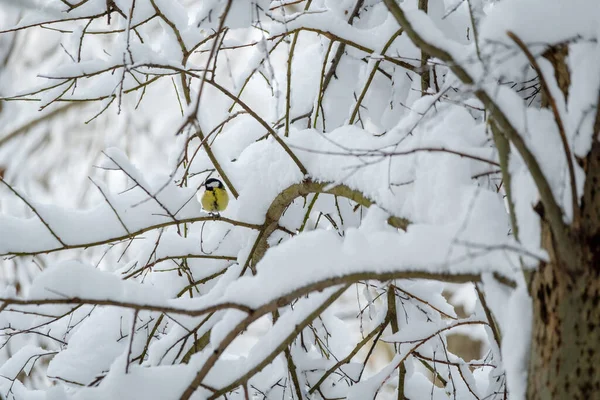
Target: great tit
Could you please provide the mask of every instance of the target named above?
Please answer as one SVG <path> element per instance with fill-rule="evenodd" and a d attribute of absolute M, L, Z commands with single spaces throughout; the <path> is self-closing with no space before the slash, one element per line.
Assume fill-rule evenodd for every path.
<path fill-rule="evenodd" d="M 211 178 L 204 183 L 205 191 L 201 198 L 201 202 L 203 209 L 209 213 L 218 215 L 220 212 L 225 210 L 229 201 L 229 196 L 223 184 L 219 179 Z"/>

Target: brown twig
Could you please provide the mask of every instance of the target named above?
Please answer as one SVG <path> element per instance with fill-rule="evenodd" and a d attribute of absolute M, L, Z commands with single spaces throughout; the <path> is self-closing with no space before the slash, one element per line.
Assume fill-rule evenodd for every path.
<path fill-rule="evenodd" d="M 357 100 L 354 108 L 351 114 L 349 121 L 350 125 L 354 124 L 356 116 L 357 116 L 361 105 L 374 78 L 377 71 L 382 60 L 378 59 L 375 63 L 369 75 Z M 394 33 L 386 43 L 382 49 L 383 55 L 393 43 L 396 38 L 402 34 L 403 30 L 401 28 Z"/>
<path fill-rule="evenodd" d="M 303 175 L 309 173 L 300 161 L 285 142 L 270 125 L 238 97 L 237 97 L 225 88 L 217 83 L 213 80 L 207 80 L 206 82 L 210 84 L 238 104 L 249 114 L 266 129 L 269 134 L 276 140 L 283 149 L 291 158 L 301 171 Z"/>
<path fill-rule="evenodd" d="M 531 64 L 538 75 L 543 92 L 545 92 L 556 123 L 563 147 L 567 163 L 569 176 L 572 202 L 573 225 L 576 230 L 580 225 L 581 218 L 576 186 L 575 174 L 572 155 L 561 116 L 556 103 L 556 99 L 552 95 L 549 86 L 541 69 L 537 61 L 526 45 L 515 33 L 508 31 L 507 34 L 523 52 Z"/>
<path fill-rule="evenodd" d="M 15 189 L 3 179 L 0 176 L 0 182 L 4 183 L 12 193 L 13 193 L 27 205 L 38 218 L 56 240 L 63 246 L 67 246 L 62 240 L 54 231 L 50 226 L 48 222 L 42 217 L 34 206 L 23 196 Z"/>
<path fill-rule="evenodd" d="M 462 83 L 474 87 L 474 94 L 483 104 L 489 112 L 491 117 L 507 138 L 519 152 L 529 170 L 538 190 L 546 215 L 556 239 L 555 241 L 562 257 L 566 264 L 574 267 L 579 261 L 576 251 L 579 247 L 570 236 L 568 227 L 563 220 L 563 211 L 557 202 L 550 185 L 539 163 L 519 133 L 501 107 L 484 89 L 478 88 L 474 79 L 469 72 L 456 61 L 450 53 L 423 38 L 413 26 L 396 0 L 383 0 L 388 9 L 397 21 L 404 29 L 413 43 L 429 54 L 447 63 L 448 67 Z"/>

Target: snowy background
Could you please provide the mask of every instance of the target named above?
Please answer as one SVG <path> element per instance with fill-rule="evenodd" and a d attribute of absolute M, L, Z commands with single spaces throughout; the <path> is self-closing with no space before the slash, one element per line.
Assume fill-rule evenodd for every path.
<path fill-rule="evenodd" d="M 533 209 L 542 187 L 552 194 L 566 221 L 573 219 L 573 199 L 582 193 L 583 171 L 564 151 L 565 143 L 575 158 L 589 151 L 597 86 L 599 11 L 592 0 L 571 1 L 568 6 L 533 0 L 405 0 L 399 9 L 407 23 L 402 27 L 388 0 L 251 1 L 247 0 L 30 0 L 19 2 L 0 0 L 0 158 L 0 279 L 0 397 L 9 399 L 206 398 L 251 399 L 424 399 L 520 399 L 524 394 L 530 311 L 522 273 L 548 257 L 540 247 L 540 218 Z M 565 102 L 548 61 L 539 56 L 550 44 L 570 43 L 571 94 Z M 207 177 L 221 178 L 231 197 L 229 206 L 218 218 L 205 213 L 197 200 Z M 556 101 L 555 109 L 541 108 L 540 82 L 518 41 L 535 57 Z M 502 115 L 510 133 L 511 156 L 505 160 L 489 121 Z M 448 350 L 455 334 L 470 337 L 477 354 Z M 416 38 L 435 46 L 444 55 L 423 56 Z M 502 169 L 511 176 L 512 197 L 508 196 Z M 532 159 L 541 173 L 532 173 Z"/>

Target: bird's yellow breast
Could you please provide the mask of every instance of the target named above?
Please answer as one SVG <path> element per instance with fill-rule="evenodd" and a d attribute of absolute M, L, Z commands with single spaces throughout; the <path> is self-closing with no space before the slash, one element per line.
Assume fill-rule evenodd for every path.
<path fill-rule="evenodd" d="M 229 198 L 228 194 L 226 190 L 221 188 L 215 188 L 211 190 L 206 190 L 202 196 L 201 201 L 202 206 L 205 211 L 210 212 L 220 212 L 226 209 L 228 204 Z"/>

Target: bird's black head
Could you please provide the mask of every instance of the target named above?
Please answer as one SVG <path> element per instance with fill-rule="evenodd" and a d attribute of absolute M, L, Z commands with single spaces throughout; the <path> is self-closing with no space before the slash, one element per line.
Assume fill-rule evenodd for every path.
<path fill-rule="evenodd" d="M 223 185 L 221 181 L 217 179 L 213 178 L 209 178 L 205 183 L 206 190 L 212 190 L 216 188 L 223 188 Z"/>

